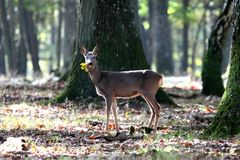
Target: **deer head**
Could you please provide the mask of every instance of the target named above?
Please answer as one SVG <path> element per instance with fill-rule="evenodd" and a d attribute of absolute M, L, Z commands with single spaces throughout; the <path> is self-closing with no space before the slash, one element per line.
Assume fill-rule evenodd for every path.
<path fill-rule="evenodd" d="M 85 62 L 87 69 L 89 72 L 94 71 L 97 65 L 96 56 L 97 58 L 98 50 L 98 45 L 96 45 L 94 49 L 91 51 L 87 51 L 87 49 L 83 46 L 80 47 L 80 53 L 84 56 L 85 60 Z"/>

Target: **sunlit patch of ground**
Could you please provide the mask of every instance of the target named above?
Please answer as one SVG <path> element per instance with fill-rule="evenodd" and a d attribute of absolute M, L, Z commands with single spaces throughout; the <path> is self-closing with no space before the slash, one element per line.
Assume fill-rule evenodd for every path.
<path fill-rule="evenodd" d="M 122 133 L 129 134 L 129 127 L 132 126 L 137 130 L 135 135 L 144 134 L 143 140 L 141 139 L 135 140 L 131 139 L 121 142 L 117 141 L 109 142 L 104 139 L 97 137 L 107 134 L 103 131 L 106 117 L 103 100 L 89 99 L 74 103 L 69 101 L 59 104 L 52 104 L 47 100 L 43 103 L 41 97 L 48 97 L 51 99 L 50 91 L 54 97 L 60 90 L 53 87 L 59 85 L 42 86 L 43 88 L 26 86 L 22 87 L 9 85 L 0 88 L 1 101 L 0 106 L 0 157 L 12 159 L 10 158 L 69 158 L 76 159 L 80 157 L 83 158 L 97 159 L 101 158 L 106 159 L 206 159 L 240 158 L 240 143 L 237 137 L 226 140 L 211 140 L 201 139 L 201 134 L 210 122 L 216 111 L 220 98 L 216 97 L 206 97 L 199 94 L 199 91 L 190 91 L 182 90 L 176 87 L 171 89 L 165 89 L 169 93 L 180 106 L 176 108 L 164 105 L 161 111 L 161 116 L 158 130 L 156 136 L 148 135 L 143 133 L 142 126 L 147 124 L 149 115 L 146 103 L 138 100 L 128 101 L 119 101 L 118 118 Z M 113 117 L 111 117 L 110 130 L 110 134 L 115 134 Z"/>

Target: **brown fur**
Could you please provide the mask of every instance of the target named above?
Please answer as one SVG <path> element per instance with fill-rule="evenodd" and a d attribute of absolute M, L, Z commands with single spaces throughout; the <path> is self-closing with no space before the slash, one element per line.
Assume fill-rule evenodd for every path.
<path fill-rule="evenodd" d="M 106 102 L 107 110 L 107 118 L 106 131 L 108 128 L 110 109 L 112 108 L 116 125 L 116 131 L 119 132 L 119 127 L 117 121 L 117 116 L 116 109 L 117 105 L 116 98 L 128 98 L 138 96 L 142 96 L 146 101 L 151 110 L 151 117 L 148 126 L 151 127 L 154 120 L 155 120 L 154 127 L 154 133 L 156 133 L 158 122 L 159 117 L 160 107 L 155 98 L 155 95 L 158 89 L 163 83 L 163 75 L 157 73 L 150 70 L 137 70 L 117 72 L 101 71 L 98 65 L 96 59 L 98 47 L 97 49 L 96 46 L 92 52 L 87 52 L 86 48 L 81 48 L 81 52 L 85 58 L 85 63 L 87 63 L 87 68 L 89 72 L 89 75 L 94 84 L 96 88 L 97 93 L 101 96 L 103 96 Z"/>

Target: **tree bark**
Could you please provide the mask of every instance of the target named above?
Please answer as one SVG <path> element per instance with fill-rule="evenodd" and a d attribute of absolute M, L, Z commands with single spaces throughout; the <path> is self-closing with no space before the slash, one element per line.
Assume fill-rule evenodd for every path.
<path fill-rule="evenodd" d="M 102 70 L 123 70 L 142 69 L 149 68 L 145 58 L 142 46 L 135 16 L 134 8 L 136 1 L 128 1 L 124 0 L 114 1 L 104 0 L 100 1 L 88 0 L 89 1 L 81 0 L 77 0 L 77 32 L 75 52 L 76 53 L 69 76 L 69 81 L 67 86 L 63 93 L 57 98 L 57 101 L 62 101 L 67 98 L 73 100 L 79 97 L 83 97 L 96 96 L 96 92 L 92 83 L 87 73 L 80 69 L 79 64 L 85 60 L 79 52 L 80 45 L 85 45 L 87 49 L 92 49 L 97 43 L 100 47 L 100 52 L 98 56 L 98 62 Z"/>
<path fill-rule="evenodd" d="M 11 34 L 9 22 L 7 18 L 7 14 L 5 0 L 0 0 L 0 13 L 3 27 L 4 43 L 4 48 L 8 56 L 8 61 L 9 69 L 11 74 L 15 74 L 17 71 L 17 66 L 15 62 L 14 64 L 14 59 L 16 59 L 17 58 L 13 56 L 15 55 L 14 44 L 13 37 L 11 37 Z"/>
<path fill-rule="evenodd" d="M 36 30 L 33 19 L 33 12 L 31 11 L 27 11 L 26 9 L 27 17 L 28 24 L 27 29 L 28 27 L 27 36 L 28 43 L 30 54 L 31 52 L 31 56 L 33 68 L 34 73 L 36 76 L 40 76 L 41 74 L 41 70 L 39 64 L 39 44 L 38 42 Z"/>
<path fill-rule="evenodd" d="M 232 4 L 233 0 L 228 0 L 223 11 L 219 17 L 218 18 L 215 24 L 209 39 L 208 44 L 208 48 L 203 58 L 202 78 L 203 86 L 202 93 L 206 95 L 211 95 L 222 96 L 222 95 L 224 91 L 223 82 L 221 76 L 221 70 L 223 43 L 227 32 L 230 26 L 232 17 Z"/>
<path fill-rule="evenodd" d="M 63 48 L 63 54 L 64 66 L 63 66 L 65 70 L 69 69 L 69 66 L 72 60 L 73 53 L 75 40 L 76 30 L 76 17 L 77 13 L 76 10 L 76 0 L 65 0 L 64 6 L 65 10 L 64 15 L 64 31 Z"/>
<path fill-rule="evenodd" d="M 174 68 L 173 67 L 172 49 L 171 30 L 171 25 L 168 19 L 168 15 L 167 11 L 168 7 L 168 0 L 153 0 L 153 15 L 151 24 L 152 26 L 151 30 L 152 42 L 153 63 L 157 66 L 157 70 L 158 72 L 166 74 L 173 73 Z"/>
<path fill-rule="evenodd" d="M 90 79 L 87 74 L 80 70 L 80 68 L 79 64 L 84 61 L 83 57 L 81 56 L 79 51 L 80 45 L 85 45 L 87 49 L 88 48 L 90 47 L 90 43 L 93 43 L 93 35 L 96 7 L 96 1 L 94 0 L 90 0 L 86 1 L 82 0 L 78 0 L 76 1 L 77 13 L 77 29 L 76 27 L 77 32 L 76 36 L 77 44 L 74 51 L 74 56 L 70 72 L 69 74 L 68 83 L 65 89 L 61 95 L 57 97 L 57 101 L 60 102 L 64 101 L 66 99 L 75 100 L 80 97 L 82 97 L 86 98 L 90 96 L 96 96 L 95 90 L 93 84 L 92 84 Z"/>
<path fill-rule="evenodd" d="M 189 0 L 182 0 L 183 4 L 183 43 L 182 41 L 183 52 L 181 68 L 184 73 L 187 73 L 188 63 L 188 56 L 189 58 L 188 51 L 189 44 L 188 39 L 189 23 L 189 22 L 187 14 L 188 14 Z"/>
<path fill-rule="evenodd" d="M 240 98 L 240 43 L 240 27 L 239 29 L 240 23 L 240 0 L 235 0 L 234 6 L 235 6 L 234 12 L 235 14 L 235 20 L 233 38 L 231 60 L 229 77 L 228 78 L 227 86 L 225 91 L 218 109 L 218 111 L 212 123 L 207 129 L 205 132 L 205 135 L 215 137 L 217 138 L 222 137 L 231 136 L 235 134 L 239 134 L 240 132 Z"/>
<path fill-rule="evenodd" d="M 5 57 L 3 49 L 2 36 L 1 25 L 0 28 L 0 75 L 5 75 L 6 73 L 5 61 Z"/>
<path fill-rule="evenodd" d="M 26 40 L 27 44 L 27 47 L 31 55 L 31 58 L 33 67 L 34 75 L 36 76 L 40 76 L 41 74 L 41 70 L 39 64 L 39 47 L 36 30 L 33 19 L 33 12 L 29 10 L 26 8 L 23 0 L 19 0 L 19 10 L 22 22 L 23 26 L 24 36 Z"/>
<path fill-rule="evenodd" d="M 22 18 L 24 17 L 20 16 L 19 15 L 20 29 L 20 42 L 18 50 L 18 55 L 19 57 L 18 62 L 19 74 L 25 76 L 26 76 L 27 70 L 27 54 L 26 45 L 26 41 L 24 37 L 24 21 L 22 21 Z"/>
<path fill-rule="evenodd" d="M 25 43 L 23 36 L 24 35 L 21 35 L 20 42 L 18 50 L 18 57 L 19 57 L 17 62 L 18 66 L 18 74 L 21 75 L 26 76 L 27 70 L 27 53 Z"/>

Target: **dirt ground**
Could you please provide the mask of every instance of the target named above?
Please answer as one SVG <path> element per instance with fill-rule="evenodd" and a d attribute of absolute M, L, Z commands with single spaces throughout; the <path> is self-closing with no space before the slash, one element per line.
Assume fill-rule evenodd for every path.
<path fill-rule="evenodd" d="M 175 86 L 164 89 L 174 100 L 178 104 L 178 108 L 166 105 L 162 105 L 161 116 L 157 133 L 155 136 L 145 133 L 149 130 L 146 126 L 150 115 L 146 104 L 142 99 L 118 100 L 118 118 L 121 131 L 120 135 L 116 136 L 115 127 L 112 114 L 109 133 L 104 132 L 106 118 L 104 101 L 100 98 L 95 98 L 81 99 L 77 102 L 66 101 L 59 104 L 50 102 L 54 97 L 59 94 L 64 87 L 65 83 L 49 82 L 35 85 L 27 81 L 22 83 L 1 83 L 0 88 L 0 157 L 7 159 L 80 159 L 167 159 L 240 159 L 240 143 L 238 135 L 228 139 L 214 140 L 210 138 L 204 140 L 201 135 L 206 127 L 208 126 L 216 112 L 220 97 L 207 96 L 200 95 L 200 91 L 194 88 L 182 89 Z"/>

